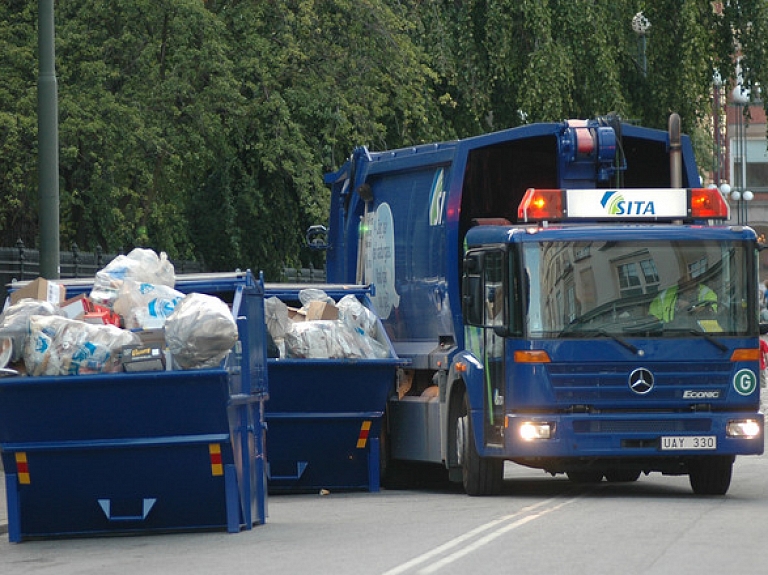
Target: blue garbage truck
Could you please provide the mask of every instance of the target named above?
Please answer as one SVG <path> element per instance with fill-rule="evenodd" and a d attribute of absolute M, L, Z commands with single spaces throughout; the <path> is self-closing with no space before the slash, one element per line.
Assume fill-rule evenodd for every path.
<path fill-rule="evenodd" d="M 650 472 L 688 476 L 696 494 L 725 494 L 730 486 L 735 456 L 763 453 L 763 418 L 759 410 L 757 237 L 750 227 L 725 224 L 730 208 L 716 187 L 702 187 L 689 136 L 680 133 L 680 117 L 671 116 L 668 131 L 640 127 L 613 116 L 528 125 L 468 138 L 379 152 L 357 147 L 342 167 L 324 178 L 332 193 L 329 225 L 310 228 L 307 244 L 326 251 L 328 282 L 374 285 L 373 304 L 399 358 L 409 363 L 399 369 L 387 402 L 381 442 L 385 470 L 401 462 L 436 463 L 471 496 L 499 493 L 506 461 L 566 476 L 575 483 L 633 481 Z"/>

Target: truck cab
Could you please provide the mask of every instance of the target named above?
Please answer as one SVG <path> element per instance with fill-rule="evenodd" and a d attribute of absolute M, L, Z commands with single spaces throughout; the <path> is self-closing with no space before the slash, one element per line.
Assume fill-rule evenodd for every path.
<path fill-rule="evenodd" d="M 717 190 L 530 190 L 520 207 L 523 219 L 538 219 L 534 226 L 479 226 L 468 231 L 463 280 L 466 349 L 459 353 L 448 378 L 470 395 L 468 417 L 481 445 L 457 445 L 457 462 L 463 467 L 478 451 L 477 460 L 495 455 L 552 473 L 565 473 L 576 482 L 635 480 L 643 473 L 688 474 L 696 493 L 723 493 L 728 489 L 734 455 L 763 452 L 762 419 L 756 415 L 759 399 L 757 342 L 756 237 L 750 228 L 706 224 L 715 217 L 727 217 L 727 207 Z M 494 489 L 498 463 L 470 468 L 468 490 L 482 492 Z M 617 193 L 638 207 L 632 216 L 605 208 Z M 471 426 L 461 414 L 457 420 L 457 436 L 467 436 L 460 428 Z M 708 206 L 706 213 L 696 213 L 696 204 Z M 563 205 L 574 216 L 568 221 Z M 573 223 L 590 216 L 593 221 Z"/>

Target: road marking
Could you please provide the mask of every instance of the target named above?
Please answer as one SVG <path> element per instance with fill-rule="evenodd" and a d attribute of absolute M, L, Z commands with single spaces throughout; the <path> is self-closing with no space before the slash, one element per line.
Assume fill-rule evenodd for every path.
<path fill-rule="evenodd" d="M 381 575 L 399 575 L 427 562 L 471 540 L 475 539 L 465 546 L 447 555 L 417 572 L 426 575 L 430 574 L 489 543 L 504 534 L 543 516 L 552 511 L 557 510 L 575 501 L 578 497 L 569 500 L 554 504 L 559 498 L 551 498 L 526 507 L 515 513 L 501 517 L 480 526 L 396 567 L 385 572 Z M 550 505 L 539 512 L 535 512 L 538 508 Z M 481 537 L 482 534 L 491 530 L 491 532 Z"/>

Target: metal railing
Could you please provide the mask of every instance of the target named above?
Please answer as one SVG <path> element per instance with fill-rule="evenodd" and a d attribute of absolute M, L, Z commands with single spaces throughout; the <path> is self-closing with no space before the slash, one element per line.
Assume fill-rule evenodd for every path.
<path fill-rule="evenodd" d="M 281 283 L 324 283 L 326 280 L 326 275 L 325 270 L 312 267 L 306 268 L 301 268 L 283 267 L 280 280 Z"/>

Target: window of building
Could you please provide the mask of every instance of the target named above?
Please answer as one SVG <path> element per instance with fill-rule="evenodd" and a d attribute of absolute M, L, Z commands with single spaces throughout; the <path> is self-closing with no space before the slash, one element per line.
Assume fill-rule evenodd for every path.
<path fill-rule="evenodd" d="M 648 258 L 635 261 L 621 263 L 616 266 L 619 281 L 619 285 L 622 297 L 640 295 L 644 293 L 653 293 L 658 291 L 659 278 L 656 266 L 653 260 Z"/>
<path fill-rule="evenodd" d="M 746 161 L 746 184 L 742 184 L 742 180 L 744 176 L 742 169 L 742 159 L 738 140 L 734 138 L 731 142 L 732 172 L 732 178 L 733 185 L 737 188 L 741 188 L 748 189 L 752 191 L 768 191 L 768 152 L 765 139 L 753 139 L 747 140 L 745 149 Z"/>
<path fill-rule="evenodd" d="M 688 273 L 691 278 L 696 278 L 706 272 L 707 268 L 707 258 L 702 258 L 698 260 L 688 264 Z"/>

